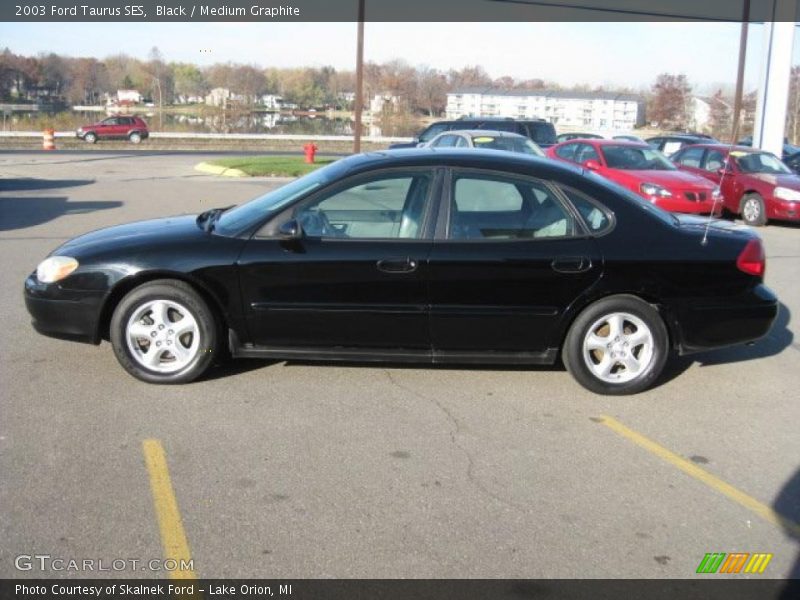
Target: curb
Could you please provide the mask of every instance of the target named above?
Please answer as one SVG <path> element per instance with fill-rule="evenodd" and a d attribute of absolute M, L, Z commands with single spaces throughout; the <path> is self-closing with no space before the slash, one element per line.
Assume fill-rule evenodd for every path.
<path fill-rule="evenodd" d="M 205 162 L 202 162 L 194 166 L 194 170 L 208 174 L 229 177 L 249 177 L 249 175 L 242 170 L 224 167 Z"/>

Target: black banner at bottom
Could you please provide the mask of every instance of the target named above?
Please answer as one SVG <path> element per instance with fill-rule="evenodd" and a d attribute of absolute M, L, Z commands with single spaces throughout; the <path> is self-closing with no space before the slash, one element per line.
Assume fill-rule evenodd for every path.
<path fill-rule="evenodd" d="M 87 598 L 99 598 L 105 600 L 263 600 L 271 598 L 278 600 L 539 600 L 585 599 L 600 600 L 635 599 L 660 600 L 800 600 L 800 580 L 748 579 L 715 579 L 700 575 L 697 579 L 675 580 L 541 580 L 373 580 L 294 579 L 278 580 L 118 580 L 108 579 L 0 580 L 0 598 L 22 600 L 83 600 Z"/>

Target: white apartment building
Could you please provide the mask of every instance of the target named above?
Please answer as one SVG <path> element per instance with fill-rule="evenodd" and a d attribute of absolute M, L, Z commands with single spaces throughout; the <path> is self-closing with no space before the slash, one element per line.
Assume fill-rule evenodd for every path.
<path fill-rule="evenodd" d="M 604 92 L 575 92 L 542 90 L 528 91 L 505 91 L 488 88 L 468 88 L 448 93 L 446 113 L 448 119 L 456 119 L 463 116 L 488 117 L 509 117 L 521 119 L 542 118 L 561 128 L 600 130 L 629 130 L 644 124 L 643 99 L 633 95 Z"/>

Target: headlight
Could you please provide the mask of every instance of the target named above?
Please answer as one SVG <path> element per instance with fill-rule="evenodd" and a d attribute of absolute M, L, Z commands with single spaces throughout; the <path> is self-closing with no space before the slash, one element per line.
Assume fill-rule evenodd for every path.
<path fill-rule="evenodd" d="M 719 200 L 723 198 L 723 196 L 720 188 L 719 187 L 715 187 L 712 192 L 711 197 L 714 200 Z"/>
<path fill-rule="evenodd" d="M 642 183 L 640 186 L 640 190 L 644 195 L 664 198 L 673 196 L 671 192 L 665 188 L 657 184 L 651 183 Z"/>
<path fill-rule="evenodd" d="M 774 196 L 777 198 L 790 201 L 800 201 L 800 191 L 787 188 L 783 187 L 776 187 L 774 191 Z"/>
<path fill-rule="evenodd" d="M 63 256 L 53 256 L 46 259 L 39 264 L 37 268 L 37 277 L 40 282 L 45 283 L 52 283 L 62 280 L 78 268 L 79 264 L 77 260 L 71 257 Z"/>

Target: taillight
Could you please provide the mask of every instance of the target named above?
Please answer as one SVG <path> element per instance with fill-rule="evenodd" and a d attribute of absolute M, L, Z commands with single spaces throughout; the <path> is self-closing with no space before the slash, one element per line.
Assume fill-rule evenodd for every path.
<path fill-rule="evenodd" d="M 742 271 L 748 274 L 763 277 L 765 272 L 765 253 L 760 239 L 751 239 L 746 245 L 737 258 L 737 267 Z"/>

